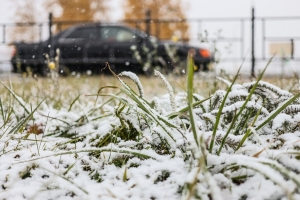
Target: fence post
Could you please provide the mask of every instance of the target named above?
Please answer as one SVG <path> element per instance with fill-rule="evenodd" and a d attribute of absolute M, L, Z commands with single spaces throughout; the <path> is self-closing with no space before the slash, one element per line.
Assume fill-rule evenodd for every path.
<path fill-rule="evenodd" d="M 294 59 L 294 41 L 295 40 L 291 39 L 291 59 Z"/>
<path fill-rule="evenodd" d="M 242 60 L 245 55 L 244 54 L 244 21 L 242 18 L 241 23 L 241 37 L 240 35 L 241 39 L 241 48 L 240 46 L 241 50 L 241 58 Z"/>
<path fill-rule="evenodd" d="M 251 71 L 251 77 L 255 77 L 255 29 L 254 31 L 255 27 L 255 15 L 254 8 L 252 8 L 252 16 L 251 21 L 252 29 L 251 40 L 252 46 L 251 44 L 252 49 L 251 58 L 251 62 L 252 66 Z"/>
<path fill-rule="evenodd" d="M 55 47 L 53 47 L 52 34 L 52 30 L 51 30 L 53 23 L 53 17 L 52 13 L 49 13 L 49 38 L 48 42 L 49 54 L 50 59 L 52 60 L 54 56 L 54 52 L 53 48 Z"/>
<path fill-rule="evenodd" d="M 265 32 L 265 20 L 263 17 L 262 22 L 262 51 L 263 59 L 264 61 L 266 57 L 265 54 L 265 42 L 266 44 L 265 39 L 266 41 Z"/>
<path fill-rule="evenodd" d="M 157 20 L 155 26 L 156 24 L 156 37 L 159 38 L 160 38 L 160 22 L 158 21 Z"/>
<path fill-rule="evenodd" d="M 39 25 L 39 42 L 42 42 L 42 28 L 43 24 L 41 22 Z"/>
<path fill-rule="evenodd" d="M 3 25 L 3 45 L 6 41 L 4 40 L 6 39 L 5 34 L 6 36 L 6 25 Z"/>
<path fill-rule="evenodd" d="M 151 13 L 150 9 L 147 9 L 146 12 L 146 21 L 145 19 L 146 25 L 146 32 L 148 35 L 149 36 L 150 35 L 151 27 L 150 25 L 151 21 Z"/>

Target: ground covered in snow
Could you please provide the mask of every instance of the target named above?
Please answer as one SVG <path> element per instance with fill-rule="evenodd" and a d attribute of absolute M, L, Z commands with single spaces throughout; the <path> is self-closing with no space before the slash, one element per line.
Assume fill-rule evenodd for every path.
<path fill-rule="evenodd" d="M 84 83 L 75 87 L 59 80 L 55 83 L 48 81 L 47 86 L 39 84 L 28 86 L 26 81 L 17 86 L 4 82 L 1 90 L 0 113 L 0 199 L 12 200 L 21 199 L 200 199 L 248 199 L 300 199 L 300 175 L 300 104 L 299 95 L 288 92 L 266 82 L 235 83 L 231 88 L 231 82 L 221 78 L 218 80 L 232 90 L 218 90 L 209 97 L 204 97 L 199 94 L 193 94 L 193 123 L 188 112 L 187 92 L 173 93 L 172 87 L 158 71 L 157 74 L 166 85 L 167 95 L 146 99 L 142 85 L 133 73 L 124 73 L 121 77 L 130 77 L 137 85 L 139 89 L 129 87 L 120 79 L 121 85 L 116 88 L 111 86 L 104 88 L 83 87 Z M 87 96 L 86 91 L 99 96 Z M 193 131 L 192 122 L 197 130 Z"/>

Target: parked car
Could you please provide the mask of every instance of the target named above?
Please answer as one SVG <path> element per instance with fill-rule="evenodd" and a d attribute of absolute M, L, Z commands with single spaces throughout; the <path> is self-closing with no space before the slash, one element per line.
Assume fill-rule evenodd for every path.
<path fill-rule="evenodd" d="M 61 73 L 68 71 L 76 71 L 91 70 L 94 72 L 100 72 L 103 68 L 106 62 L 110 63 L 111 68 L 117 72 L 127 70 L 135 72 L 145 72 L 148 68 L 143 67 L 143 63 L 150 62 L 150 66 L 159 66 L 169 70 L 174 70 L 178 63 L 186 60 L 188 50 L 192 48 L 196 49 L 195 62 L 195 71 L 201 70 L 207 70 L 209 63 L 214 59 L 209 50 L 195 47 L 186 44 L 160 40 L 141 31 L 136 29 L 121 25 L 107 25 L 95 23 L 83 24 L 71 27 L 57 34 L 52 37 L 52 42 L 53 48 L 49 44 L 49 40 L 37 43 L 14 43 L 15 51 L 11 60 L 14 72 L 25 72 L 30 67 L 31 71 L 45 76 L 49 70 L 48 68 L 46 56 L 52 48 L 53 50 L 59 49 L 59 64 Z"/>

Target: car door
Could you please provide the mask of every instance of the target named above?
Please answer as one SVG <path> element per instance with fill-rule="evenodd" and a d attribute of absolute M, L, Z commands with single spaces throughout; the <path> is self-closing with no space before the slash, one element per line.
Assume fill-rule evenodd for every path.
<path fill-rule="evenodd" d="M 110 62 L 109 58 L 112 57 L 112 50 L 110 44 L 102 40 L 101 34 L 101 30 L 99 26 L 97 27 L 97 31 L 96 33 L 97 35 L 94 40 L 89 40 L 86 44 L 86 52 L 88 60 L 90 64 L 94 64 L 97 66 L 102 68 L 104 66 L 105 62 Z"/>
<path fill-rule="evenodd" d="M 59 39 L 59 43 L 61 54 L 61 62 L 67 65 L 70 64 L 70 65 L 77 64 L 84 64 L 88 63 L 87 47 L 88 48 L 89 48 L 89 44 L 98 39 L 99 39 L 99 29 L 96 27 L 80 27 L 73 30 L 72 29 L 69 31 Z"/>
<path fill-rule="evenodd" d="M 121 65 L 128 66 L 135 61 L 133 47 L 137 45 L 136 34 L 128 28 L 120 26 L 103 26 L 100 31 L 101 39 L 103 43 L 104 47 L 107 46 L 109 50 L 109 58 L 108 60 L 116 65 Z"/>

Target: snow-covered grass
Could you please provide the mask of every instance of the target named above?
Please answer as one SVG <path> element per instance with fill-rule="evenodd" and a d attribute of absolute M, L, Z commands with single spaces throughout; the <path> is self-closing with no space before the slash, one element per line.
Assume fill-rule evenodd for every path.
<path fill-rule="evenodd" d="M 114 75 L 115 82 L 105 83 L 100 76 L 98 82 L 94 82 L 92 78 L 66 79 L 61 78 L 54 84 L 51 79 L 36 80 L 27 78 L 1 84 L 0 96 L 0 199 L 171 199 L 300 199 L 300 122 L 300 109 L 299 94 L 294 94 L 261 80 L 261 75 L 256 81 L 242 84 L 236 82 L 238 75 L 230 79 L 219 78 L 207 83 L 199 89 L 197 80 L 193 80 L 193 64 L 190 56 L 188 65 L 187 88 L 178 93 L 164 76 L 159 72 L 154 72 L 158 77 L 153 84 L 147 79 L 139 80 L 135 74 L 126 71 L 120 76 Z M 148 98 L 146 86 L 153 90 L 166 91 L 166 95 Z M 225 89 L 217 89 L 220 82 Z M 175 81 L 181 88 L 185 85 Z"/>

